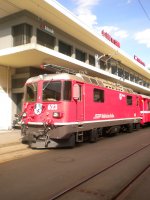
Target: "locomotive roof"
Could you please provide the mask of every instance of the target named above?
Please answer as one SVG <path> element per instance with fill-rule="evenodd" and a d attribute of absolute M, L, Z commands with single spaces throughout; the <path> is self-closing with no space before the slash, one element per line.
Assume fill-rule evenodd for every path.
<path fill-rule="evenodd" d="M 26 83 L 30 83 L 35 82 L 42 80 L 44 81 L 53 80 L 59 80 L 57 79 L 62 80 L 75 80 L 80 82 L 84 82 L 85 81 L 81 78 L 83 77 L 81 77 L 74 75 L 66 73 L 60 73 L 58 74 L 46 74 L 33 77 L 29 78 L 26 82 Z"/>
<path fill-rule="evenodd" d="M 141 97 L 146 99 L 150 99 L 150 96 L 145 95 L 141 94 L 140 95 Z"/>
<path fill-rule="evenodd" d="M 94 77 L 89 76 L 85 74 L 82 74 L 78 73 L 74 75 L 75 74 L 64 73 L 60 73 L 58 74 L 46 74 L 33 77 L 29 78 L 26 82 L 26 83 L 30 83 L 35 82 L 42 80 L 44 81 L 59 80 L 73 80 L 81 82 L 85 82 L 86 83 L 98 85 L 102 87 L 109 88 L 111 89 L 120 91 L 130 93 L 134 93 L 132 89 L 124 87 L 122 85 L 111 82 L 100 78 Z"/>

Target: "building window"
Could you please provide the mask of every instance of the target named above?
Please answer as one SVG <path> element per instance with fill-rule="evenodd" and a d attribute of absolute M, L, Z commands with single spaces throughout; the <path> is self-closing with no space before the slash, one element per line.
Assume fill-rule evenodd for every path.
<path fill-rule="evenodd" d="M 94 97 L 94 102 L 104 102 L 104 90 L 102 90 L 94 88 L 93 99 Z"/>
<path fill-rule="evenodd" d="M 145 81 L 144 84 L 145 87 L 149 88 L 149 83 Z"/>
<path fill-rule="evenodd" d="M 112 66 L 112 74 L 117 75 L 118 74 L 118 70 L 117 66 Z"/>
<path fill-rule="evenodd" d="M 37 29 L 37 43 L 41 45 L 49 48 L 54 49 L 55 45 L 55 39 L 56 41 L 55 37 L 54 37 L 51 35 L 41 30 Z"/>
<path fill-rule="evenodd" d="M 147 87 L 147 85 L 146 81 L 143 81 L 143 86 L 146 87 Z"/>
<path fill-rule="evenodd" d="M 59 52 L 69 56 L 73 55 L 72 54 L 72 46 L 61 41 L 59 41 Z"/>
<path fill-rule="evenodd" d="M 132 74 L 130 74 L 130 81 L 135 82 L 135 76 Z"/>
<path fill-rule="evenodd" d="M 16 46 L 26 44 L 31 42 L 32 32 L 32 26 L 28 24 L 24 23 L 24 24 L 17 25 L 12 27 L 13 44 L 13 46 Z"/>
<path fill-rule="evenodd" d="M 138 84 L 141 85 L 143 85 L 143 80 L 139 78 Z"/>
<path fill-rule="evenodd" d="M 109 65 L 105 65 L 107 64 L 102 60 L 100 60 L 100 69 L 104 70 L 105 72 L 106 70 L 108 66 Z"/>
<path fill-rule="evenodd" d="M 95 57 L 91 55 L 89 55 L 89 64 L 93 66 L 95 66 Z"/>
<path fill-rule="evenodd" d="M 80 50 L 76 49 L 75 51 L 76 55 L 76 59 L 84 62 L 86 61 L 86 53 Z"/>
<path fill-rule="evenodd" d="M 125 72 L 125 79 L 128 80 L 129 80 L 129 74 L 126 70 Z"/>
<path fill-rule="evenodd" d="M 127 105 L 132 105 L 132 96 L 127 96 L 126 101 L 127 99 Z"/>
<path fill-rule="evenodd" d="M 26 78 L 21 78 L 17 79 L 12 79 L 12 88 L 14 89 L 19 88 L 23 88 L 26 81 Z"/>
<path fill-rule="evenodd" d="M 124 78 L 124 72 L 122 68 L 118 68 L 118 76 L 122 78 Z"/>

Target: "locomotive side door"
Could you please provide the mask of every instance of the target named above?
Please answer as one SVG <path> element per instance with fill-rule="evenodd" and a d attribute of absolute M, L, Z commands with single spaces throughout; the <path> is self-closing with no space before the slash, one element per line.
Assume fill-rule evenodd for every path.
<path fill-rule="evenodd" d="M 83 88 L 83 84 L 81 83 L 76 83 L 74 84 L 73 97 L 76 103 L 76 120 L 79 121 L 83 121 L 84 119 L 84 101 Z"/>

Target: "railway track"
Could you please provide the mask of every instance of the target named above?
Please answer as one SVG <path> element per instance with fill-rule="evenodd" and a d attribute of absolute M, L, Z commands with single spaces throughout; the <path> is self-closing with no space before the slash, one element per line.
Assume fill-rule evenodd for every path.
<path fill-rule="evenodd" d="M 132 189 L 139 179 L 146 174 L 146 171 L 147 173 L 149 169 L 150 171 L 150 165 L 147 166 L 134 178 L 120 191 L 115 195 L 117 196 L 114 196 L 112 200 L 121 200 L 125 198 L 130 192 L 131 190 L 132 192 Z"/>
<path fill-rule="evenodd" d="M 143 151 L 148 149 L 149 147 L 150 149 L 150 144 L 148 144 L 143 147 L 133 152 L 113 163 L 107 167 L 88 176 L 71 185 L 63 190 L 49 197 L 49 200 L 54 200 L 58 199 L 63 200 L 68 198 L 65 198 L 65 195 L 67 195 L 77 189 L 80 190 L 82 190 L 83 189 L 78 189 L 81 186 L 88 183 L 88 182 L 97 177 L 108 171 L 117 166 L 123 162 L 129 160 L 127 159 L 131 159 L 134 155 L 135 156 Z M 130 192 L 130 189 L 135 182 L 150 168 L 150 163 L 143 169 L 134 177 L 120 189 L 109 199 L 114 200 L 121 200 L 122 198 L 125 194 Z"/>

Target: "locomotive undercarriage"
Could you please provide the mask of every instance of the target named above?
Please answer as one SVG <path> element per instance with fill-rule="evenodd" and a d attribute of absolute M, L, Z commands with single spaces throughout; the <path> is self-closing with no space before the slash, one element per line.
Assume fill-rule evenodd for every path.
<path fill-rule="evenodd" d="M 69 125 L 56 126 L 52 125 L 48 126 L 49 125 L 23 125 L 22 128 L 22 143 L 27 142 L 31 148 L 50 148 L 69 147 L 74 147 L 75 143 L 79 143 L 84 141 L 95 142 L 101 137 L 104 136 L 112 136 L 120 132 L 129 132 L 129 133 L 133 131 L 133 129 L 139 129 L 140 123 L 140 119 L 130 119 L 122 121 L 122 120 L 111 121 L 87 123 L 82 123 L 82 122 Z"/>
<path fill-rule="evenodd" d="M 68 128 L 71 130 L 68 132 L 70 132 L 74 131 L 71 129 L 75 127 L 72 126 L 68 127 L 69 126 L 58 126 L 50 125 L 52 126 L 42 125 L 43 126 L 35 125 L 29 125 L 24 127 L 24 131 L 22 131 L 22 142 L 24 143 L 28 143 L 31 148 L 45 148 L 66 147 L 73 146 L 71 136 L 69 133 L 67 134 Z"/>

